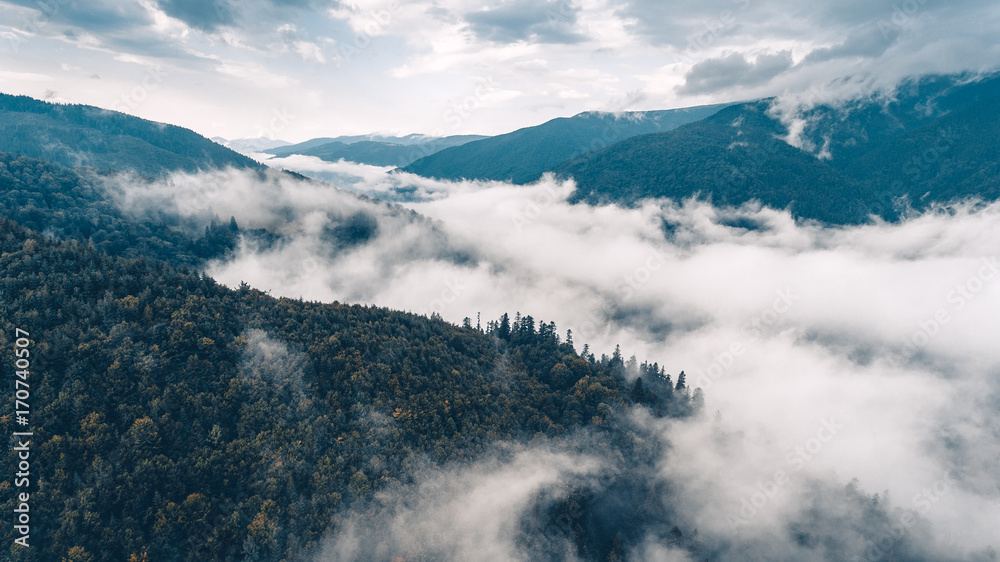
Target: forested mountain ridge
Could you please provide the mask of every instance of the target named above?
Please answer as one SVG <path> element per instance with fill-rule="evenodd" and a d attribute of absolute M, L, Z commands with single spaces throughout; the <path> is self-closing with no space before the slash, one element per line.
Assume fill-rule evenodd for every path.
<path fill-rule="evenodd" d="M 576 201 L 631 204 L 643 198 L 668 197 L 678 201 L 696 195 L 722 205 L 739 205 L 753 199 L 773 208 L 789 208 L 795 216 L 837 224 L 863 223 L 871 215 L 894 221 L 912 209 L 923 210 L 934 204 L 967 199 L 991 201 L 1000 197 L 1000 132 L 1000 78 L 996 77 L 925 77 L 903 84 L 893 96 L 865 98 L 834 106 L 820 105 L 802 114 L 803 131 L 789 144 L 789 130 L 772 109 L 773 99 L 733 106 L 703 120 L 666 132 L 635 137 L 578 157 L 557 167 L 557 176 L 577 180 Z"/>
<path fill-rule="evenodd" d="M 325 540 L 353 524 L 379 520 L 379 499 L 420 481 L 420 467 L 462 467 L 540 442 L 599 456 L 609 464 L 596 480 L 561 483 L 567 493 L 541 493 L 518 521 L 517 538 L 527 559 L 616 560 L 653 539 L 701 559 L 721 559 L 740 548 L 738 541 L 701 542 L 696 529 L 677 515 L 677 498 L 659 470 L 670 446 L 657 426 L 633 421 L 652 416 L 683 417 L 702 409 L 701 391 L 689 389 L 682 372 L 674 382 L 658 365 L 625 360 L 618 352 L 598 359 L 559 337 L 555 325 L 519 315 L 488 322 L 483 330 L 383 308 L 277 299 L 244 285 L 234 290 L 218 285 L 210 277 L 148 257 L 116 258 L 72 228 L 40 235 L 0 217 L 0 344 L 11 350 L 17 329 L 28 331 L 32 487 L 31 548 L 13 547 L 14 528 L 3 531 L 11 561 L 88 560 L 313 560 Z M 8 156 L 7 172 L 20 183 L 16 195 L 55 200 L 55 207 L 25 207 L 18 217 L 70 225 L 99 207 L 84 208 L 79 217 L 58 206 L 58 177 L 43 163 Z M 827 491 L 841 509 L 864 513 L 863 540 L 872 541 L 899 517 L 851 486 Z M 827 560 L 843 559 L 839 521 L 813 512 L 801 514 L 804 526 L 788 529 Z M 109 211 L 108 226 L 134 232 L 139 242 L 168 257 L 174 249 L 151 225 L 129 227 Z M 389 551 L 408 560 L 441 559 L 433 544 L 414 542 Z M 374 525 L 357 559 L 385 559 Z M 14 510 L 15 490 L 10 480 L 0 483 L 0 509 Z M 8 400 L 0 409 L 0 419 L 12 428 L 15 404 Z M 13 474 L 18 457 L 6 455 L 1 467 Z M 87 202 L 87 186 L 76 186 L 81 203 Z M 136 255 L 128 238 L 120 255 Z M 905 538 L 892 553 L 908 552 Z M 31 185 L 35 172 L 47 188 Z"/>
<path fill-rule="evenodd" d="M 278 147 L 264 151 L 280 158 L 297 154 L 317 157 L 323 160 L 333 162 L 344 160 L 370 165 L 403 167 L 419 159 L 448 148 L 487 138 L 479 135 L 458 135 L 443 137 L 426 137 L 419 135 L 410 135 L 406 137 L 385 137 L 373 135 L 369 137 L 359 137 L 355 136 L 313 139 L 299 144 Z"/>
<path fill-rule="evenodd" d="M 315 558 L 323 541 L 352 523 L 363 526 L 376 520 L 379 500 L 420 480 L 419 467 L 463 467 L 542 443 L 570 449 L 574 444 L 608 464 L 594 481 L 561 481 L 552 489 L 542 489 L 516 521 L 513 538 L 526 559 L 621 560 L 653 543 L 695 559 L 727 559 L 745 551 L 740 534 L 702 541 L 693 522 L 679 517 L 673 477 L 662 473 L 676 426 L 659 417 L 685 417 L 702 409 L 702 392 L 688 388 L 683 372 L 674 381 L 659 365 L 581 352 L 550 323 L 505 315 L 478 328 L 381 308 L 274 298 L 245 285 L 230 290 L 197 271 L 204 260 L 225 255 L 241 237 L 272 235 L 248 232 L 223 216 L 200 232 L 183 228 L 171 214 L 132 216 L 119 209 L 99 183 L 113 175 L 59 167 L 23 156 L 0 154 L 0 345 L 12 350 L 17 328 L 29 332 L 32 450 L 32 549 L 9 547 L 10 560 L 298 560 Z M 851 486 L 821 490 L 830 503 L 805 507 L 783 531 L 817 559 L 842 560 L 875 541 L 905 513 Z M 413 542 L 387 552 L 375 525 L 355 559 L 447 559 L 433 544 Z M 806 161 L 751 131 L 758 149 L 804 167 Z M 879 559 L 920 559 L 907 535 Z M 14 485 L 0 481 L 2 509 L 14 510 Z M 742 125 L 769 126 L 749 104 Z M 0 419 L 14 428 L 14 403 L 0 407 Z M 734 121 L 721 120 L 709 132 L 724 138 Z M 741 441 L 717 425 L 711 439 Z M 17 457 L 6 455 L 2 469 L 15 473 Z M 247 174 L 271 179 L 279 172 L 261 171 Z M 10 546 L 15 532 L 9 525 L 2 534 Z"/>
<path fill-rule="evenodd" d="M 984 201 L 1000 200 L 1000 91 L 993 96 L 983 98 L 956 109 L 950 110 L 918 127 L 913 128 L 857 158 L 843 162 L 841 166 L 848 176 L 867 179 L 884 190 L 883 200 L 889 198 L 900 199 L 918 209 L 926 208 L 929 203 L 975 198 Z"/>
<path fill-rule="evenodd" d="M 0 151 L 33 157 L 64 166 L 87 166 L 99 169 L 133 172 L 148 176 L 161 176 L 176 171 L 194 172 L 203 169 L 232 167 L 239 168 L 260 168 L 257 162 L 182 127 L 149 121 L 118 112 L 85 105 L 53 104 L 28 97 L 0 94 Z"/>
<path fill-rule="evenodd" d="M 176 266 L 199 266 L 209 259 L 222 257 L 234 248 L 241 233 L 234 220 L 221 220 L 208 226 L 204 233 L 190 234 L 179 228 L 177 221 L 168 221 L 165 215 L 161 221 L 140 221 L 128 216 L 102 187 L 103 177 L 86 169 L 69 169 L 31 158 L 0 152 L 0 207 L 3 217 L 36 231 L 58 239 L 73 240 L 90 245 L 110 255 L 131 258 L 143 256 L 160 259 Z M 247 234 L 269 237 L 265 231 L 255 231 Z"/>
<path fill-rule="evenodd" d="M 932 75 L 910 79 L 898 85 L 893 92 L 834 103 L 819 104 L 805 111 L 802 116 L 804 126 L 800 137 L 805 149 L 822 157 L 838 168 L 849 168 L 859 159 L 877 150 L 897 144 L 900 138 L 917 130 L 934 124 L 940 119 L 988 100 L 995 100 L 1000 94 L 1000 75 Z"/>
<path fill-rule="evenodd" d="M 275 299 L 247 287 L 232 291 L 203 276 L 179 271 L 157 260 L 114 258 L 75 242 L 52 242 L 4 219 L 0 223 L 0 286 L 4 299 L 0 341 L 10 349 L 16 327 L 31 333 L 31 413 L 33 494 L 32 532 L 45 539 L 29 549 L 9 547 L 11 560 L 55 560 L 76 548 L 97 560 L 160 559 L 299 559 L 317 545 L 338 509 L 404 477 L 411 456 L 428 456 L 438 462 L 471 458 L 497 440 L 521 440 L 539 433 L 555 437 L 584 424 L 596 427 L 613 421 L 614 412 L 640 401 L 667 415 L 690 412 L 687 389 L 677 393 L 659 369 L 643 364 L 647 384 L 638 394 L 626 382 L 622 358 L 582 358 L 555 334 L 555 326 L 526 317 L 492 323 L 487 332 L 381 308 Z M 4 469 L 16 473 L 14 455 L 3 460 Z M 11 423 L 12 404 L 3 405 L 3 421 Z M 4 509 L 13 510 L 14 495 L 5 493 Z M 12 545 L 14 529 L 7 525 L 2 536 Z"/>
<path fill-rule="evenodd" d="M 568 162 L 556 170 L 559 176 L 575 179 L 579 185 L 573 200 L 591 203 L 631 203 L 647 197 L 668 197 L 679 200 L 698 194 L 720 205 L 738 205 L 754 198 L 778 209 L 790 207 L 797 215 L 843 223 L 861 222 L 865 217 L 865 193 L 860 185 L 828 164 L 784 142 L 780 137 L 782 130 L 779 123 L 767 115 L 768 102 L 756 102 L 728 107 L 708 118 L 668 132 L 634 137 Z"/>
<path fill-rule="evenodd" d="M 276 299 L 245 286 L 233 291 L 190 268 L 230 250 L 244 232 L 232 220 L 211 225 L 203 236 L 186 234 L 174 224 L 135 219 L 121 211 L 98 184 L 102 177 L 24 157 L 0 154 L 0 344 L 11 347 L 16 328 L 30 332 L 34 480 L 32 534 L 47 539 L 28 549 L 10 548 L 11 560 L 91 559 L 296 560 L 316 550 L 338 513 L 386 487 L 408 481 L 412 463 L 423 458 L 435 463 L 470 461 L 500 442 L 519 443 L 539 435 L 555 439 L 579 429 L 618 431 L 619 416 L 641 403 L 658 415 L 685 416 L 699 407 L 700 395 L 693 396 L 680 379 L 678 389 L 659 366 L 624 362 L 620 356 L 582 356 L 556 334 L 555 325 L 520 316 L 489 322 L 483 330 L 382 308 Z M 602 534 L 581 538 L 581 548 L 610 549 Z M 13 424 L 13 405 L 7 402 L 0 413 L 5 423 Z M 4 508 L 13 509 L 14 494 L 4 494 Z M 12 471 L 18 458 L 7 455 L 3 465 Z M 12 544 L 14 530 L 8 527 L 3 536 Z"/>
<path fill-rule="evenodd" d="M 714 105 L 671 110 L 614 113 L 598 112 L 586 112 L 567 118 L 557 118 L 544 123 L 444 150 L 416 161 L 402 170 L 422 176 L 453 180 L 466 179 L 509 181 L 519 184 L 528 183 L 539 179 L 543 173 L 554 170 L 561 163 L 576 156 L 633 136 L 667 130 L 707 117 L 726 105 Z"/>

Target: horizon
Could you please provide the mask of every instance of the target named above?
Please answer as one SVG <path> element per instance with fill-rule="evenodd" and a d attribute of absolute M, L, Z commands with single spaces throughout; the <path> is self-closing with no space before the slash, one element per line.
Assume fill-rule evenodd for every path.
<path fill-rule="evenodd" d="M 293 142 L 322 136 L 414 131 L 433 136 L 464 134 L 494 135 L 585 111 L 670 109 L 765 97 L 806 95 L 817 87 L 836 99 L 891 87 L 910 76 L 993 70 L 1000 53 L 992 38 L 1000 27 L 1000 7 L 980 0 L 943 3 L 915 2 L 884 6 L 827 2 L 805 8 L 789 2 L 752 3 L 747 0 L 679 3 L 668 7 L 646 0 L 577 2 L 535 0 L 482 4 L 467 2 L 295 2 L 264 0 L 237 4 L 216 0 L 200 8 L 168 0 L 144 3 L 95 2 L 83 9 L 61 0 L 42 7 L 27 0 L 0 1 L 0 78 L 6 91 L 45 100 L 93 105 L 191 129 L 204 136 L 230 139 L 269 138 Z"/>

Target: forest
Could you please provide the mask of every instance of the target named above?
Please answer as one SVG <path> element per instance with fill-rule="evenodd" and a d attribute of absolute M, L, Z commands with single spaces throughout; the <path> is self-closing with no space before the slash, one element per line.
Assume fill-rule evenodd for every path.
<path fill-rule="evenodd" d="M 0 171 L 5 217 L 0 225 L 1 345 L 10 350 L 18 327 L 31 333 L 31 387 L 34 475 L 32 533 L 46 538 L 31 549 L 11 548 L 10 560 L 294 560 L 314 551 L 338 512 L 406 479 L 414 458 L 456 464 L 483 454 L 497 443 L 559 438 L 584 427 L 601 432 L 623 431 L 618 422 L 623 412 L 639 405 L 657 416 L 686 416 L 698 411 L 702 397 L 655 365 L 576 350 L 569 334 L 560 338 L 555 325 L 525 315 L 505 316 L 480 326 L 454 326 L 443 321 L 380 308 L 273 298 L 245 285 L 233 291 L 190 267 L 200 256 L 198 242 L 176 232 L 131 222 L 112 208 L 82 204 L 98 200 L 90 186 L 73 173 L 7 155 Z M 206 246 L 224 251 L 239 228 L 221 225 L 218 244 Z M 4 481 L 4 511 L 13 510 L 12 482 Z M 14 404 L 4 403 L 2 420 L 11 427 Z M 16 473 L 16 457 L 7 455 L 3 462 L 6 473 Z M 14 529 L 6 525 L 3 537 L 12 545 Z M 610 551 L 612 543 L 589 546 Z"/>
<path fill-rule="evenodd" d="M 11 351 L 19 329 L 29 333 L 32 473 L 31 549 L 14 546 L 15 529 L 4 526 L 10 561 L 314 560 L 344 531 L 358 527 L 378 534 L 392 508 L 385 500 L 419 489 L 429 471 L 459 471 L 508 460 L 520 450 L 571 450 L 604 459 L 608 466 L 595 478 L 564 482 L 565 492 L 542 491 L 520 517 L 514 540 L 529 559 L 560 559 L 569 551 L 580 560 L 621 560 L 651 540 L 703 560 L 740 550 L 739 541 L 704 543 L 694 526 L 680 518 L 672 481 L 658 472 L 662 459 L 670 454 L 669 435 L 647 420 L 679 420 L 705 415 L 702 390 L 689 388 L 684 372 L 669 375 L 654 359 L 643 361 L 622 351 L 578 349 L 570 333 L 527 313 L 453 325 L 439 319 L 376 307 L 275 298 L 246 284 L 228 289 L 200 271 L 206 260 L 224 256 L 247 236 L 267 243 L 273 234 L 242 229 L 234 218 L 219 218 L 200 231 L 164 215 L 138 218 L 121 210 L 104 189 L 102 171 L 57 166 L 23 156 L 0 153 L 0 345 Z M 864 517 L 859 533 L 874 542 L 901 514 L 852 486 L 817 491 L 832 506 Z M 797 542 L 832 559 L 851 550 L 837 537 L 845 524 L 823 509 L 801 514 L 802 524 L 786 530 Z M 415 542 L 387 545 L 372 534 L 354 559 L 434 560 L 449 556 L 438 545 Z M 0 481 L 4 510 L 11 514 L 17 502 L 13 480 Z M 7 401 L 0 412 L 5 427 L 16 427 L 15 403 Z M 333 241 L 366 235 L 363 224 L 331 234 Z M 910 553 L 906 536 L 877 560 Z M 4 457 L 3 471 L 16 473 L 16 455 Z"/>
<path fill-rule="evenodd" d="M 90 106 L 48 103 L 25 96 L 14 96 L 0 93 L 0 151 L 40 159 L 63 166 L 87 166 L 97 169 L 126 171 L 150 177 L 157 177 L 179 170 L 193 172 L 200 169 L 229 167 L 242 168 L 260 168 L 257 162 L 209 140 L 188 129 L 167 124 L 153 122 L 118 112 Z"/>

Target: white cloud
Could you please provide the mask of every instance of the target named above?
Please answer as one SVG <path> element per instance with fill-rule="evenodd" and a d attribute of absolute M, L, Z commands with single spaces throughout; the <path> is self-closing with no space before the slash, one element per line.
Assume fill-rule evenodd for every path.
<path fill-rule="evenodd" d="M 662 477 L 674 483 L 683 520 L 700 530 L 705 541 L 722 541 L 732 533 L 730 515 L 740 518 L 741 506 L 779 470 L 790 477 L 739 526 L 750 540 L 778 533 L 813 500 L 817 481 L 836 489 L 856 477 L 865 490 L 890 490 L 895 505 L 917 511 L 934 525 L 933 541 L 955 536 L 964 548 L 980 548 L 997 540 L 990 522 L 1000 517 L 1000 494 L 995 457 L 1000 454 L 999 355 L 991 328 L 1000 300 L 1000 205 L 955 207 L 898 223 L 835 228 L 795 223 L 787 213 L 751 206 L 731 211 L 696 202 L 651 202 L 633 209 L 566 204 L 574 185 L 546 179 L 528 186 L 470 182 L 441 182 L 344 163 L 328 164 L 302 160 L 310 169 L 359 177 L 342 185 L 381 197 L 410 199 L 405 205 L 434 220 L 429 222 L 377 202 L 360 200 L 321 184 L 303 184 L 276 176 L 263 183 L 242 172 L 218 176 L 180 176 L 124 199 L 131 209 L 171 204 L 188 216 L 235 215 L 243 227 L 270 227 L 285 236 L 280 244 L 263 250 L 248 241 L 234 258 L 210 265 L 209 272 L 224 284 L 247 282 L 278 295 L 376 304 L 424 313 L 438 312 L 454 323 L 482 312 L 484 320 L 519 311 L 572 330 L 578 347 L 587 342 L 598 355 L 621 343 L 625 352 L 665 365 L 669 372 L 687 371 L 689 384 L 705 388 L 708 412 L 722 412 L 721 427 L 709 418 L 665 423 L 657 430 L 668 436 L 673 447 L 661 466 Z M 926 510 L 919 494 L 947 477 L 947 489 Z M 209 200 L 197 198 L 207 184 L 216 186 Z M 343 237 L 359 219 L 361 236 Z M 718 430 L 732 437 L 712 441 Z"/>
<path fill-rule="evenodd" d="M 17 46 L 16 56 L 0 62 L 0 71 L 17 72 L 45 68 L 72 101 L 95 103 L 120 97 L 113 80 L 98 86 L 82 82 L 91 74 L 116 75 L 108 55 L 134 56 L 171 69 L 186 77 L 166 83 L 161 94 L 173 103 L 135 108 L 138 115 L 191 127 L 209 136 L 232 138 L 253 134 L 240 127 L 264 106 L 283 106 L 315 118 L 290 125 L 289 140 L 383 130 L 429 132 L 443 125 L 437 107 L 462 94 L 468 77 L 493 75 L 499 90 L 520 93 L 462 123 L 461 133 L 496 133 L 583 111 L 632 91 L 645 90 L 643 110 L 782 95 L 794 96 L 835 83 L 855 85 L 855 90 L 837 89 L 836 95 L 852 96 L 890 87 L 904 78 L 923 73 L 973 71 L 996 67 L 1000 7 L 970 0 L 953 3 L 917 2 L 886 5 L 858 2 L 803 5 L 777 0 L 762 3 L 739 0 L 688 1 L 665 4 L 643 0 L 523 1 L 531 10 L 516 13 L 503 3 L 488 3 L 490 16 L 481 22 L 484 5 L 462 0 L 406 2 L 296 3 L 257 0 L 240 4 L 211 2 L 196 6 L 166 1 L 135 4 L 91 3 L 86 11 L 69 4 L 46 16 L 30 1 L 0 2 L 8 42 Z M 728 57 L 750 61 L 725 84 L 691 79 Z M 27 79 L 11 79 L 4 87 L 15 93 L 38 94 L 38 85 Z M 793 64 L 755 66 L 764 58 L 788 50 Z M 57 70 L 64 58 L 74 58 L 74 67 L 94 69 L 88 74 Z M 598 79 L 576 82 L 566 76 L 582 69 Z M 560 96 L 550 84 L 566 84 L 574 93 Z"/>
<path fill-rule="evenodd" d="M 439 471 L 431 469 L 417 475 L 417 482 L 407 488 L 391 490 L 378 495 L 371 510 L 375 512 L 375 520 L 363 520 L 360 513 L 348 513 L 338 521 L 340 530 L 328 539 L 319 559 L 332 561 L 388 559 L 403 552 L 441 560 L 484 560 L 511 561 L 527 559 L 517 541 L 523 514 L 542 492 L 554 489 L 556 497 L 566 482 L 595 472 L 602 467 L 600 460 L 540 446 L 514 453 L 509 460 L 484 459 L 472 465 Z"/>

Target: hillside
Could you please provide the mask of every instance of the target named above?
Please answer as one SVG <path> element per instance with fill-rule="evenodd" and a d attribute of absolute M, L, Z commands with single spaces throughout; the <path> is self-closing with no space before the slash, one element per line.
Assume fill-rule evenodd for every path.
<path fill-rule="evenodd" d="M 931 203 L 973 198 L 991 202 L 1000 198 L 1000 88 L 990 96 L 984 96 L 963 106 L 943 112 L 940 116 L 914 127 L 852 160 L 845 159 L 840 164 L 845 173 L 857 179 L 867 178 L 879 193 L 880 201 L 902 199 L 914 208 L 921 209 Z M 989 85 L 1000 85 L 1000 79 Z"/>
<path fill-rule="evenodd" d="M 119 209 L 103 181 L 114 177 L 5 153 L 0 164 L 0 344 L 11 350 L 20 334 L 31 365 L 22 381 L 30 391 L 28 406 L 5 401 L 0 416 L 11 428 L 20 415 L 31 432 L 31 549 L 12 546 L 16 530 L 8 525 L 3 532 L 11 561 L 89 560 L 302 560 L 317 557 L 325 541 L 349 529 L 361 536 L 358 559 L 446 559 L 447 549 L 429 539 L 386 548 L 383 503 L 402 489 L 419 489 L 427 470 L 455 471 L 500 464 L 533 447 L 572 451 L 602 467 L 592 478 L 569 479 L 541 489 L 519 517 L 512 536 L 527 559 L 619 560 L 652 541 L 695 559 L 724 559 L 744 549 L 739 537 L 702 541 L 694 524 L 680 517 L 674 479 L 661 471 L 677 428 L 665 433 L 657 418 L 695 416 L 703 407 L 702 391 L 688 388 L 683 371 L 674 380 L 657 364 L 579 351 L 550 323 L 517 313 L 474 327 L 377 307 L 273 298 L 244 284 L 229 290 L 198 271 L 206 258 L 222 256 L 250 236 L 262 244 L 282 242 L 266 231 L 245 232 L 234 218 L 215 220 L 201 233 L 167 212 L 131 215 Z M 844 560 L 902 516 L 852 486 L 822 489 L 832 507 L 808 507 L 786 531 L 818 558 Z M 335 216 L 328 234 L 333 245 L 363 243 L 369 233 L 362 213 L 341 225 Z M 15 486 L 7 479 L 0 509 L 15 510 Z M 911 540 L 905 537 L 894 546 L 893 555 L 908 555 Z M 753 105 L 734 109 L 748 119 L 764 115 Z M 267 169 L 251 174 L 264 180 L 291 176 Z M 1 468 L 14 475 L 18 456 L 6 455 Z M 851 546 L 837 539 L 850 529 Z"/>
<path fill-rule="evenodd" d="M 759 102 L 729 107 L 704 120 L 683 126 L 673 131 L 635 137 L 578 158 L 556 169 L 559 176 L 575 178 L 579 186 L 574 198 L 590 203 L 631 202 L 650 197 L 667 197 L 679 200 L 695 195 L 711 199 L 716 205 L 738 205 L 754 198 L 779 209 L 790 208 L 798 215 L 839 223 L 859 222 L 865 218 L 865 194 L 861 186 L 826 163 L 776 138 L 781 132 L 780 124 L 766 115 L 767 103 Z"/>
<path fill-rule="evenodd" d="M 36 158 L 64 166 L 88 166 L 99 169 L 135 172 L 147 176 L 160 176 L 176 171 L 192 172 L 202 169 L 233 167 L 240 168 L 259 168 L 259 164 L 190 130 L 175 126 L 149 121 L 121 113 L 83 105 L 67 105 L 47 103 L 29 97 L 0 94 L 0 151 Z"/>
<path fill-rule="evenodd" d="M 637 135 L 670 130 L 684 124 L 699 120 L 716 112 L 724 106 L 718 105 L 672 110 L 622 113 L 618 114 L 595 112 L 582 113 L 569 118 L 558 118 L 539 125 L 492 137 L 445 150 L 418 160 L 402 170 L 426 177 L 458 180 L 463 179 L 496 180 L 523 184 L 537 180 L 544 172 L 551 171 L 565 161 L 579 155 Z"/>
<path fill-rule="evenodd" d="M 232 291 L 196 274 L 185 274 L 156 261 L 114 259 L 77 244 L 55 244 L 5 221 L 0 224 L 0 286 L 5 294 L 2 343 L 11 349 L 15 327 L 30 332 L 35 357 L 32 376 L 33 478 L 45 484 L 34 495 L 35 505 L 49 507 L 32 515 L 32 531 L 42 538 L 34 549 L 11 549 L 12 560 L 57 560 L 75 545 L 100 560 L 126 560 L 145 551 L 151 559 L 242 559 L 251 550 L 263 559 L 296 558 L 311 549 L 328 529 L 334 511 L 403 478 L 410 457 L 428 455 L 440 461 L 470 458 L 497 439 L 522 439 L 538 433 L 556 436 L 631 402 L 623 378 L 610 366 L 581 359 L 543 325 L 541 333 L 526 324 L 514 325 L 514 334 L 488 334 L 386 309 L 274 299 L 251 289 Z M 2 467 L 14 474 L 16 457 L 7 455 Z M 14 530 L 8 525 L 2 535 L 11 545 Z M 502 363 L 507 374 L 500 379 L 495 373 Z M 4 405 L 4 417 L 9 420 L 11 404 Z M 13 496 L 2 507 L 11 512 Z"/>
<path fill-rule="evenodd" d="M 576 201 L 631 204 L 643 198 L 666 197 L 678 200 L 697 195 L 724 205 L 739 205 L 753 199 L 777 209 L 790 208 L 795 216 L 837 224 L 862 223 L 870 214 L 894 221 L 909 208 L 922 209 L 931 204 L 970 198 L 993 200 L 1000 198 L 998 124 L 1000 101 L 1000 78 L 971 82 L 962 77 L 932 77 L 904 85 L 892 100 L 877 98 L 856 101 L 837 108 L 822 105 L 806 113 L 801 149 L 784 142 L 789 130 L 771 113 L 769 100 L 730 107 L 706 119 L 666 133 L 637 136 L 562 164 L 556 175 L 577 180 Z"/>
<path fill-rule="evenodd" d="M 974 104 L 1000 96 L 1000 76 L 932 75 L 909 80 L 901 84 L 889 95 L 880 95 L 848 101 L 836 106 L 821 105 L 804 112 L 805 125 L 802 134 L 806 149 L 815 154 L 825 153 L 823 157 L 836 167 L 843 169 L 852 166 L 856 160 L 883 146 L 895 143 L 897 139 L 920 128 L 931 126 L 939 119 Z"/>
<path fill-rule="evenodd" d="M 222 257 L 234 248 L 240 235 L 268 238 L 269 234 L 263 231 L 241 232 L 234 220 L 218 218 L 202 232 L 184 228 L 176 220 L 137 221 L 121 210 L 104 187 L 102 177 L 85 169 L 69 169 L 23 156 L 0 152 L 0 206 L 3 210 L 1 216 L 33 230 L 62 240 L 73 240 L 92 245 L 96 249 L 111 255 L 129 258 L 147 257 L 162 260 L 178 267 L 199 266 L 209 259 Z"/>
<path fill-rule="evenodd" d="M 326 161 L 336 162 L 342 159 L 367 165 L 401 167 L 442 150 L 487 138 L 476 135 L 459 135 L 444 137 L 427 137 L 420 135 L 411 135 L 404 137 L 386 137 L 373 135 L 369 137 L 359 136 L 314 139 L 302 143 L 270 149 L 264 152 L 280 157 L 296 154 L 315 156 Z"/>
<path fill-rule="evenodd" d="M 234 222 L 201 242 L 152 222 L 136 222 L 116 212 L 87 179 L 45 163 L 7 155 L 0 168 L 0 178 L 7 196 L 0 219 L 0 342 L 10 350 L 17 327 L 30 333 L 32 462 L 32 502 L 47 509 L 32 512 L 32 536 L 45 537 L 29 549 L 10 547 L 10 560 L 55 561 L 73 551 L 79 559 L 107 560 L 152 559 L 293 560 L 315 551 L 339 511 L 365 502 L 380 490 L 409 480 L 414 462 L 463 462 L 477 457 L 496 443 L 567 435 L 579 427 L 615 432 L 618 416 L 640 402 L 660 415 L 684 416 L 697 406 L 680 381 L 680 392 L 655 365 L 629 366 L 646 379 L 644 388 L 628 383 L 623 359 L 580 355 L 557 335 L 554 324 L 504 316 L 482 330 L 382 308 L 272 298 L 248 287 L 230 290 L 183 265 L 200 257 L 191 248 L 224 251 L 240 233 Z M 47 230 L 48 239 L 9 220 L 9 216 Z M 7 401 L 0 415 L 10 425 L 14 403 Z M 14 474 L 17 457 L 7 455 L 2 467 Z M 4 494 L 3 509 L 13 510 L 14 494 Z M 15 531 L 8 525 L 2 536 L 11 545 Z M 86 217 L 100 217 L 88 232 Z"/>

